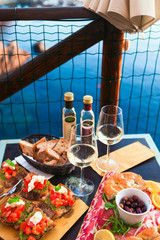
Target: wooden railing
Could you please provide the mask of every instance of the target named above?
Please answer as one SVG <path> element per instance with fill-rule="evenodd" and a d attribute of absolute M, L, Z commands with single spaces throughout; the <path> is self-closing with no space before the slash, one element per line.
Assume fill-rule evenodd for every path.
<path fill-rule="evenodd" d="M 121 77 L 122 54 L 124 43 L 122 31 L 118 30 L 106 21 L 97 15 L 81 7 L 69 7 L 65 8 L 36 8 L 0 9 L 0 21 L 27 20 L 48 20 L 75 19 L 89 19 L 93 21 L 73 34 L 39 55 L 15 70 L 5 75 L 0 77 L 0 103 L 6 99 L 33 82 L 61 65 L 90 47 L 102 40 L 103 40 L 103 55 L 102 64 L 100 106 L 101 107 L 106 104 L 114 104 L 118 105 L 120 81 Z"/>

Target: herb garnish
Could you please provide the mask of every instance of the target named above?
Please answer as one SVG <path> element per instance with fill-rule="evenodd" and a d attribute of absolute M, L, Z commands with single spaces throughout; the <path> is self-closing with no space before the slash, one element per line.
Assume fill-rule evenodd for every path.
<path fill-rule="evenodd" d="M 61 185 L 57 185 L 56 187 L 55 185 L 55 191 L 59 191 L 61 189 Z"/>
<path fill-rule="evenodd" d="M 21 197 L 16 196 L 14 197 L 9 200 L 9 204 L 16 202 L 19 202 L 19 198 Z"/>
<path fill-rule="evenodd" d="M 114 213 L 109 219 L 103 219 L 107 221 L 105 223 L 101 228 L 101 229 L 105 228 L 107 226 L 111 226 L 112 229 L 109 230 L 114 234 L 122 235 L 122 237 L 129 231 L 131 227 L 135 228 L 140 226 L 142 224 L 142 220 L 140 223 L 135 224 L 131 226 L 128 224 L 124 223 L 123 219 L 120 218 L 118 214 L 118 209 L 115 201 L 114 199 L 112 203 L 108 202 L 107 201 L 105 194 L 105 192 L 102 196 L 102 197 L 105 202 L 105 208 L 106 210 L 111 209 L 113 209 Z"/>
<path fill-rule="evenodd" d="M 8 159 L 4 161 L 10 165 L 10 166 L 15 167 L 15 164 L 9 159 Z"/>

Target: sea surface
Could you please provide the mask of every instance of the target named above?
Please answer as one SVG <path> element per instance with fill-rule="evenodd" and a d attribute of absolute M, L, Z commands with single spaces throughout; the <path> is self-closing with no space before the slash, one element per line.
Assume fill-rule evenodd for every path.
<path fill-rule="evenodd" d="M 0 139 L 6 139 L 21 138 L 33 133 L 49 133 L 56 136 L 62 136 L 62 109 L 64 106 L 64 101 L 63 96 L 66 91 L 72 91 L 75 97 L 74 104 L 77 114 L 77 123 L 79 120 L 81 111 L 83 107 L 82 98 L 86 94 L 92 95 L 94 100 L 93 107 L 97 124 L 99 112 L 100 84 L 102 56 L 102 41 L 48 74 L 47 74 L 24 89 L 15 94 L 0 104 Z M 144 32 L 144 37 L 142 33 L 136 34 L 127 34 L 124 36 L 130 40 L 130 47 L 129 51 L 123 53 L 122 73 L 119 105 L 122 107 L 124 118 L 124 126 L 126 134 L 139 133 L 150 133 L 159 148 L 160 148 L 160 77 L 160 58 L 159 54 L 160 46 L 160 31 L 159 33 L 160 22 L 156 24 Z M 33 47 L 34 43 L 45 40 L 45 49 L 49 48 L 79 29 L 90 22 L 78 21 L 74 22 L 70 21 L 48 22 L 50 21 L 18 21 L 20 22 L 4 23 L 2 30 L 1 39 L 7 46 L 7 42 L 17 40 L 19 48 L 29 51 L 32 54 L 30 60 L 38 55 L 34 51 Z"/>

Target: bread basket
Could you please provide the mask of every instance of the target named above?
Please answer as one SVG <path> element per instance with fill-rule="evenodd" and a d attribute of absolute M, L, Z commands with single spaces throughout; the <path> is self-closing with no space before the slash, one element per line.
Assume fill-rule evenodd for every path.
<path fill-rule="evenodd" d="M 75 166 L 71 164 L 67 159 L 67 161 L 64 165 L 60 166 L 56 165 L 52 166 L 39 162 L 28 156 L 23 153 L 20 146 L 19 145 L 19 149 L 21 154 L 26 161 L 33 166 L 38 169 L 46 173 L 52 174 L 55 175 L 63 175 L 71 173 L 75 168 Z M 59 139 L 60 138 L 51 135 L 43 134 L 34 134 L 27 136 L 21 140 L 24 140 L 31 143 L 35 143 L 41 139 L 41 138 L 45 137 L 47 141 L 55 139 Z"/>

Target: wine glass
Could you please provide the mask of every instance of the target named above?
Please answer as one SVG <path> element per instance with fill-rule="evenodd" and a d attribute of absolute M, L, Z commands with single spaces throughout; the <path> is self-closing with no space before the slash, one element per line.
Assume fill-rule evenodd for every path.
<path fill-rule="evenodd" d="M 112 145 L 118 143 L 122 138 L 124 134 L 123 122 L 123 118 L 122 109 L 119 107 L 112 105 L 107 105 L 103 107 L 102 106 L 98 121 L 96 133 L 99 140 L 103 143 L 107 145 L 107 157 L 98 159 L 97 163 L 97 167 L 101 170 L 105 172 L 112 171 L 110 170 L 115 170 L 118 168 L 118 164 L 116 160 L 109 157 L 109 145 Z"/>
<path fill-rule="evenodd" d="M 96 160 L 98 156 L 98 152 L 96 139 L 95 132 L 92 126 L 87 126 L 85 132 L 85 127 L 80 124 L 79 124 L 72 126 L 70 135 L 69 144 L 67 152 L 67 156 L 70 162 L 74 165 L 78 167 L 80 167 L 81 173 L 79 178 L 75 177 L 71 177 L 66 181 L 65 185 L 77 196 L 86 196 L 92 193 L 94 186 L 93 182 L 88 179 L 84 179 L 83 172 L 84 168 L 89 166 L 92 162 Z"/>

